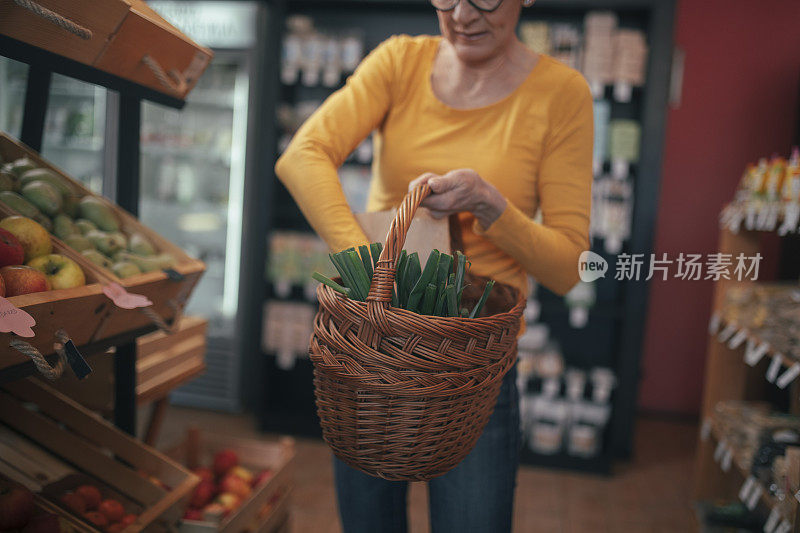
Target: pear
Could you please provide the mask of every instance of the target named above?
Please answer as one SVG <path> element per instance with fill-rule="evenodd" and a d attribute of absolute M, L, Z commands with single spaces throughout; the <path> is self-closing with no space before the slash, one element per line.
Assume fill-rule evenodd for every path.
<path fill-rule="evenodd" d="M 99 251 L 108 257 L 113 257 L 115 253 L 125 248 L 124 236 L 122 241 L 118 238 L 117 234 L 104 232 L 99 230 L 90 230 L 85 236 L 96 248 Z"/>
<path fill-rule="evenodd" d="M 70 247 L 78 252 L 82 252 L 88 250 L 95 250 L 95 248 L 91 241 L 86 237 L 78 233 L 68 235 L 64 238 L 64 242 Z"/>
<path fill-rule="evenodd" d="M 82 234 L 76 224 L 65 214 L 59 214 L 54 217 L 53 224 L 54 228 L 53 232 L 59 239 L 65 240 L 67 236 L 76 234 L 81 236 Z"/>
<path fill-rule="evenodd" d="M 21 185 L 24 186 L 33 181 L 39 180 L 47 182 L 53 187 L 62 195 L 74 194 L 72 187 L 60 176 L 50 169 L 44 168 L 36 168 L 24 172 L 21 176 Z"/>
<path fill-rule="evenodd" d="M 91 196 L 86 196 L 79 201 L 79 210 L 81 218 L 87 219 L 94 223 L 100 230 L 111 232 L 115 232 L 119 230 L 119 222 L 113 210 L 101 199 Z"/>
<path fill-rule="evenodd" d="M 135 264 L 131 262 L 125 261 L 121 261 L 112 265 L 112 270 L 117 277 L 121 278 L 125 278 L 130 277 L 134 275 L 141 274 L 140 268 Z"/>
<path fill-rule="evenodd" d="M 29 218 L 33 218 L 41 214 L 38 208 L 32 204 L 27 200 L 15 192 L 11 191 L 0 191 L 0 201 L 21 215 Z"/>
<path fill-rule="evenodd" d="M 81 254 L 87 259 L 98 266 L 103 267 L 101 268 L 111 269 L 113 264 L 112 261 L 96 250 L 92 248 L 81 251 Z"/>
<path fill-rule="evenodd" d="M 134 263 L 140 268 L 142 272 L 149 272 L 161 270 L 175 266 L 174 258 L 169 254 L 164 253 L 159 255 L 146 257 L 124 251 L 115 254 L 115 260 L 119 262 L 125 261 Z"/>
<path fill-rule="evenodd" d="M 34 180 L 23 185 L 21 190 L 22 196 L 44 213 L 50 216 L 56 215 L 60 210 L 63 202 L 62 195 L 53 185 L 43 180 Z"/>
<path fill-rule="evenodd" d="M 154 256 L 157 252 L 155 248 L 149 240 L 145 236 L 140 233 L 135 233 L 130 236 L 128 246 L 128 250 L 135 254 L 142 256 Z"/>
<path fill-rule="evenodd" d="M 90 231 L 94 230 L 98 230 L 97 226 L 92 222 L 88 220 L 84 219 L 79 219 L 75 221 L 75 225 L 82 234 L 85 235 Z"/>
<path fill-rule="evenodd" d="M 20 177 L 26 172 L 33 169 L 37 168 L 37 164 L 25 156 L 16 160 L 12 162 L 7 164 L 4 168 Z"/>
<path fill-rule="evenodd" d="M 68 216 L 73 219 L 77 218 L 79 215 L 79 203 L 81 198 L 74 194 L 64 194 L 63 199 L 62 212 Z"/>

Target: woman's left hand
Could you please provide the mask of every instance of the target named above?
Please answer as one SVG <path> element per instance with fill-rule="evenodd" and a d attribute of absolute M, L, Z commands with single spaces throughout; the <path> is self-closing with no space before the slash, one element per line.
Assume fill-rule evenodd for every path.
<path fill-rule="evenodd" d="M 433 193 L 424 200 L 421 205 L 429 209 L 433 217 L 442 218 L 454 213 L 467 211 L 473 213 L 481 226 L 486 229 L 499 217 L 506 208 L 507 200 L 494 186 L 482 179 L 478 173 L 471 169 L 457 169 L 442 175 L 438 175 L 431 173 L 424 174 L 412 181 L 409 185 L 409 190 L 423 183 L 428 183 Z"/>

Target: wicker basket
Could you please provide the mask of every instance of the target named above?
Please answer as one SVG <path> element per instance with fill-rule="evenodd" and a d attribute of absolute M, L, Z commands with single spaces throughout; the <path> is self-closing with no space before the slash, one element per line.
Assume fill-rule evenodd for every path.
<path fill-rule="evenodd" d="M 317 290 L 320 306 L 315 319 L 309 354 L 314 365 L 316 402 L 325 440 L 342 461 L 368 474 L 391 480 L 423 481 L 442 475 L 457 465 L 472 449 L 492 413 L 503 377 L 515 362 L 517 337 L 525 302 L 520 292 L 514 289 L 512 309 L 492 316 L 474 319 L 424 316 L 402 309 L 389 307 L 395 274 L 395 263 L 404 244 L 405 236 L 417 207 L 431 191 L 425 184 L 406 195 L 388 232 L 387 242 L 376 266 L 367 302 L 350 300 L 322 284 Z"/>

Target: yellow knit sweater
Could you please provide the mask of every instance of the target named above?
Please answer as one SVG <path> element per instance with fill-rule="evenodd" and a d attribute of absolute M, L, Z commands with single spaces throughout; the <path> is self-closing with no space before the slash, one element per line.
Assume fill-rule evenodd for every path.
<path fill-rule="evenodd" d="M 435 97 L 430 82 L 432 65 L 441 38 L 397 36 L 387 40 L 366 57 L 355 73 L 304 124 L 276 165 L 276 171 L 317 233 L 334 251 L 368 242 L 348 207 L 336 170 L 362 140 L 375 130 L 372 179 L 368 200 L 368 212 L 396 208 L 406 193 L 409 182 L 425 172 L 440 174 L 459 168 L 473 168 L 483 179 L 493 184 L 508 200 L 507 208 L 489 228 L 482 228 L 470 213 L 459 214 L 466 256 L 471 260 L 473 272 L 527 290 L 527 273 L 558 294 L 567 292 L 578 280 L 578 256 L 588 245 L 592 174 L 593 112 L 591 94 L 582 75 L 544 54 L 522 84 L 512 94 L 488 106 L 465 110 L 450 108 Z M 532 219 L 541 208 L 541 224 Z"/>

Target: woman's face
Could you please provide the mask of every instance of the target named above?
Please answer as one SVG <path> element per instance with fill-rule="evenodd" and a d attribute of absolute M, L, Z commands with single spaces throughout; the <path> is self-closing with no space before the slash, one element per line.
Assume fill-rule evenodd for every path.
<path fill-rule="evenodd" d="M 441 34 L 454 46 L 459 59 L 466 63 L 478 63 L 503 55 L 515 38 L 515 31 L 519 18 L 522 4 L 520 0 L 503 0 L 498 8 L 491 12 L 484 12 L 475 8 L 466 0 L 460 0 L 454 9 L 447 11 L 437 11 Z"/>

